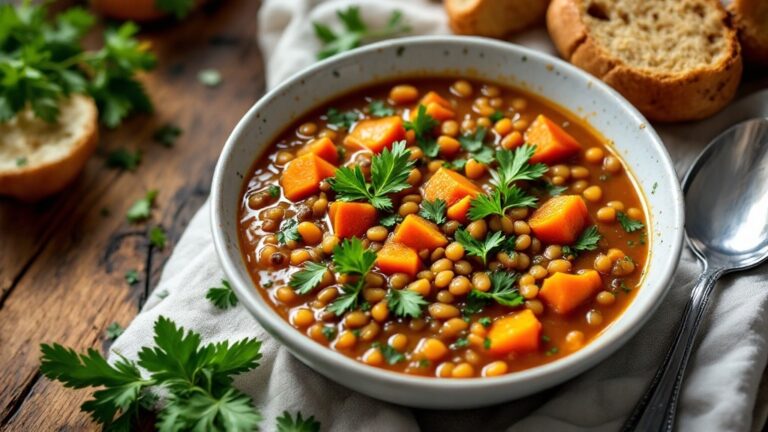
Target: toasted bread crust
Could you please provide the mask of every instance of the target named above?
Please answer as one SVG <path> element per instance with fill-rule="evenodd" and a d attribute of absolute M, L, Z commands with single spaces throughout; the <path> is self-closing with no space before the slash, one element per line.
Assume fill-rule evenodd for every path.
<path fill-rule="evenodd" d="M 734 23 L 739 31 L 739 35 L 745 59 L 749 62 L 764 67 L 768 67 L 768 22 L 761 21 L 759 17 L 763 16 L 763 20 L 768 20 L 768 4 L 764 3 L 760 3 L 760 0 L 734 0 L 729 6 L 729 10 L 733 17 Z"/>
<path fill-rule="evenodd" d="M 728 30 L 728 52 L 725 59 L 709 67 L 702 67 L 680 72 L 659 72 L 629 65 L 609 52 L 590 35 L 589 29 L 582 19 L 578 0 L 553 0 L 547 12 L 547 25 L 549 33 L 561 56 L 604 81 L 624 96 L 650 120 L 665 122 L 687 121 L 705 118 L 722 109 L 734 96 L 740 81 L 743 67 L 738 39 L 724 12 L 724 25 Z"/>
<path fill-rule="evenodd" d="M 502 37 L 511 33 L 522 30 L 536 23 L 543 21 L 547 5 L 550 0 L 444 0 L 444 5 L 449 17 L 449 23 L 453 31 L 458 34 L 475 35 L 491 37 Z"/>
<path fill-rule="evenodd" d="M 92 99 L 87 97 L 78 95 L 73 97 L 82 98 L 81 102 L 86 107 L 83 115 L 88 117 L 84 121 L 84 129 L 74 138 L 75 142 L 70 150 L 65 156 L 52 161 L 17 168 L 10 170 L 0 170 L 0 195 L 4 195 L 14 197 L 23 201 L 34 202 L 60 191 L 75 179 L 77 175 L 81 172 L 87 161 L 94 152 L 98 141 L 98 117 L 96 105 Z"/>

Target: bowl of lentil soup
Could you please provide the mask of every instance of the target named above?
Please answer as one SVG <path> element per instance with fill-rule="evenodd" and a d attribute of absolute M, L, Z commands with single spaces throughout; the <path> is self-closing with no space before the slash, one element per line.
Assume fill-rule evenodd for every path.
<path fill-rule="evenodd" d="M 506 43 L 468 37 L 419 37 L 383 42 L 323 61 L 298 74 L 262 98 L 243 118 L 227 141 L 213 178 L 212 225 L 217 253 L 238 297 L 264 328 L 304 363 L 333 380 L 368 395 L 404 405 L 434 408 L 471 408 L 521 397 L 568 380 L 606 358 L 637 332 L 666 294 L 682 245 L 682 197 L 673 167 L 656 133 L 630 104 L 595 78 L 551 56 Z"/>

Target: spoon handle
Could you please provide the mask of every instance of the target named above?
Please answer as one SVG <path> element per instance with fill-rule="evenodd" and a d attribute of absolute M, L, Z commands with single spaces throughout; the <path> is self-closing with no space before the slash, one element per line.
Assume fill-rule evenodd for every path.
<path fill-rule="evenodd" d="M 646 392 L 638 403 L 622 428 L 624 432 L 635 431 L 663 431 L 670 432 L 674 429 L 676 409 L 686 366 L 692 350 L 700 324 L 716 281 L 722 274 L 722 270 L 705 268 L 692 290 L 691 297 L 687 303 L 673 343 Z"/>

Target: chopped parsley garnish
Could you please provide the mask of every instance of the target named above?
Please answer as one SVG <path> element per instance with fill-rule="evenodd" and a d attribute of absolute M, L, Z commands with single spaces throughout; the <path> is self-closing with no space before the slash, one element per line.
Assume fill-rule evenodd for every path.
<path fill-rule="evenodd" d="M 221 84 L 222 80 L 221 74 L 218 70 L 214 69 L 203 69 L 198 74 L 198 81 L 204 85 L 208 87 L 216 87 Z"/>
<path fill-rule="evenodd" d="M 351 6 L 345 10 L 338 10 L 336 13 L 342 24 L 342 29 L 336 32 L 326 25 L 318 22 L 313 22 L 315 35 L 322 44 L 322 48 L 317 55 L 317 59 L 324 59 L 345 51 L 349 51 L 367 42 L 389 38 L 410 31 L 409 27 L 402 21 L 402 13 L 397 10 L 392 12 L 386 26 L 382 29 L 370 29 L 360 16 L 360 9 L 356 6 Z"/>
<path fill-rule="evenodd" d="M 387 295 L 387 304 L 390 310 L 398 317 L 406 317 L 417 318 L 421 316 L 423 307 L 429 303 L 417 292 L 405 289 L 399 290 L 392 288 L 390 288 Z"/>
<path fill-rule="evenodd" d="M 134 269 L 127 270 L 124 276 L 125 281 L 130 285 L 133 285 L 139 282 L 139 275 L 138 271 Z"/>
<path fill-rule="evenodd" d="M 139 150 L 131 151 L 124 148 L 120 148 L 109 153 L 106 160 L 107 167 L 116 168 L 132 171 L 136 170 L 141 161 L 141 153 Z"/>
<path fill-rule="evenodd" d="M 595 250 L 598 246 L 598 243 L 602 237 L 599 233 L 596 226 L 591 226 L 582 232 L 580 236 L 573 245 L 563 246 L 562 251 L 563 255 L 566 256 L 570 255 L 575 256 L 580 252 Z"/>
<path fill-rule="evenodd" d="M 148 236 L 150 244 L 155 247 L 159 249 L 164 249 L 167 241 L 167 236 L 165 230 L 160 226 L 153 226 L 149 231 Z"/>
<path fill-rule="evenodd" d="M 301 412 L 297 412 L 296 416 L 294 419 L 288 411 L 284 411 L 281 417 L 276 418 L 276 432 L 320 432 L 321 423 L 319 422 L 312 416 L 304 419 Z"/>
<path fill-rule="evenodd" d="M 483 127 L 478 127 L 474 133 L 466 134 L 459 137 L 459 141 L 463 149 L 469 153 L 468 157 L 480 163 L 488 165 L 492 163 L 494 159 L 494 149 L 484 145 L 484 141 L 488 130 Z"/>
<path fill-rule="evenodd" d="M 372 117 L 386 117 L 395 115 L 395 110 L 391 107 L 384 101 L 380 100 L 372 100 L 368 106 L 369 112 Z"/>
<path fill-rule="evenodd" d="M 469 343 L 468 339 L 465 337 L 461 337 L 456 340 L 452 345 L 453 345 L 453 349 L 457 349 L 466 347 L 470 344 Z"/>
<path fill-rule="evenodd" d="M 552 347 L 546 351 L 545 354 L 547 356 L 551 356 L 556 355 L 559 351 L 560 350 L 556 347 Z"/>
<path fill-rule="evenodd" d="M 154 400 L 149 390 L 154 388 L 169 396 L 159 409 L 157 427 L 161 430 L 169 429 L 188 430 L 204 425 L 211 430 L 256 430 L 261 418 L 250 397 L 233 387 L 233 377 L 257 367 L 260 354 L 261 342 L 255 339 L 243 339 L 232 344 L 227 341 L 201 345 L 201 335 L 192 331 L 186 331 L 167 318 L 161 316 L 154 324 L 154 346 L 141 348 L 136 361 L 120 356 L 111 364 L 94 348 L 81 354 L 57 344 L 42 344 L 41 373 L 49 379 L 56 380 L 71 388 L 100 387 L 81 408 L 106 429 L 135 430 L 141 413 L 138 407 L 150 405 Z"/>
<path fill-rule="evenodd" d="M 304 265 L 303 269 L 293 274 L 289 282 L 289 286 L 293 288 L 298 293 L 303 295 L 309 293 L 321 283 L 327 270 L 326 265 L 317 263 L 308 260 Z"/>
<path fill-rule="evenodd" d="M 379 349 L 386 362 L 390 365 L 394 365 L 401 362 L 406 360 L 405 355 L 398 351 L 388 344 L 382 344 L 378 342 L 374 342 L 371 346 L 375 348 Z"/>
<path fill-rule="evenodd" d="M 628 233 L 634 232 L 640 230 L 644 228 L 644 224 L 631 218 L 622 212 L 617 212 L 617 218 L 623 230 Z"/>
<path fill-rule="evenodd" d="M 478 320 L 478 321 L 482 326 L 487 328 L 488 327 L 491 325 L 491 319 L 488 317 L 483 317 Z"/>
<path fill-rule="evenodd" d="M 500 246 L 504 241 L 504 234 L 499 231 L 488 234 L 483 241 L 477 240 L 470 235 L 465 229 L 458 229 L 455 233 L 455 238 L 464 248 L 467 255 L 479 257 L 484 265 L 486 264 L 488 254 L 494 249 Z"/>
<path fill-rule="evenodd" d="M 491 347 L 491 342 L 490 338 L 486 337 L 483 342 L 483 345 L 484 349 L 489 350 Z"/>
<path fill-rule="evenodd" d="M 327 307 L 328 310 L 334 313 L 338 316 L 358 306 L 359 295 L 362 291 L 364 284 L 364 276 L 371 271 L 375 263 L 376 257 L 376 253 L 368 249 L 364 249 L 362 242 L 357 237 L 345 240 L 334 248 L 332 258 L 336 272 L 349 275 L 359 276 L 358 282 L 345 284 L 341 288 L 342 294 Z"/>
<path fill-rule="evenodd" d="M 28 165 L 28 158 L 26 157 L 20 157 L 15 160 L 16 167 L 23 167 L 27 165 Z"/>
<path fill-rule="evenodd" d="M 547 192 L 551 197 L 559 196 L 568 189 L 564 186 L 558 186 L 551 184 L 547 182 L 545 185 L 545 188 Z"/>
<path fill-rule="evenodd" d="M 194 8 L 197 2 L 194 0 L 155 0 L 155 6 L 160 10 L 173 15 L 177 19 L 181 19 L 187 16 Z"/>
<path fill-rule="evenodd" d="M 445 215 L 447 207 L 444 200 L 438 198 L 431 202 L 426 199 L 422 201 L 419 215 L 426 219 L 431 221 L 439 225 L 445 223 L 446 219 Z"/>
<path fill-rule="evenodd" d="M 322 333 L 326 340 L 331 341 L 335 338 L 337 331 L 336 327 L 332 326 L 324 326 L 321 330 Z"/>
<path fill-rule="evenodd" d="M 472 200 L 468 215 L 471 220 L 479 220 L 491 215 L 505 216 L 506 212 L 512 208 L 529 207 L 535 207 L 537 202 L 537 198 L 526 193 L 516 185 L 507 186 L 505 185 L 499 185 L 489 194 L 480 195 Z"/>
<path fill-rule="evenodd" d="M 502 306 L 512 307 L 521 306 L 524 302 L 524 298 L 513 285 L 519 276 L 514 272 L 496 271 L 491 274 L 491 289 L 485 292 L 474 289 L 470 292 L 469 296 L 488 301 L 494 301 Z"/>
<path fill-rule="evenodd" d="M 280 187 L 275 185 L 272 185 L 268 187 L 267 191 L 270 197 L 272 198 L 276 198 L 280 197 L 281 193 L 281 191 Z"/>
<path fill-rule="evenodd" d="M 388 215 L 381 218 L 379 224 L 387 228 L 391 228 L 402 221 L 404 218 L 397 213 L 393 213 Z"/>
<path fill-rule="evenodd" d="M 284 245 L 291 241 L 297 241 L 301 240 L 301 236 L 298 230 L 298 223 L 296 219 L 292 218 L 286 220 L 282 223 L 278 232 L 276 236 L 279 244 Z"/>
<path fill-rule="evenodd" d="M 497 110 L 489 116 L 489 120 L 494 123 L 495 123 L 504 118 L 504 113 L 500 111 Z"/>
<path fill-rule="evenodd" d="M 170 123 L 166 123 L 154 131 L 153 136 L 153 140 L 157 142 L 166 147 L 172 147 L 182 133 L 182 129 L 177 126 Z"/>
<path fill-rule="evenodd" d="M 460 171 L 464 170 L 467 160 L 462 158 L 457 158 L 459 159 L 454 159 L 453 161 L 449 161 L 445 162 L 442 166 L 447 169 L 450 169 L 456 171 Z"/>
<path fill-rule="evenodd" d="M 414 121 L 406 121 L 404 124 L 405 129 L 414 131 L 416 141 L 419 146 L 427 157 L 433 158 L 437 156 L 439 152 L 439 147 L 436 141 L 431 135 L 433 130 L 440 123 L 427 113 L 425 105 L 419 105 Z"/>
<path fill-rule="evenodd" d="M 238 303 L 238 299 L 231 287 L 230 283 L 226 280 L 221 281 L 222 286 L 209 288 L 206 294 L 206 298 L 215 306 L 220 309 L 228 309 L 237 305 Z"/>
<path fill-rule="evenodd" d="M 330 108 L 326 113 L 326 120 L 328 124 L 337 128 L 349 129 L 360 117 L 358 112 L 354 111 L 346 111 L 342 112 L 335 108 Z"/>
<path fill-rule="evenodd" d="M 391 150 L 385 148 L 380 154 L 373 156 L 371 164 L 371 182 L 367 183 L 360 167 L 356 166 L 352 169 L 348 167 L 339 167 L 334 177 L 328 179 L 333 189 L 337 194 L 336 199 L 342 201 L 355 201 L 366 200 L 379 210 L 392 211 L 392 199 L 387 195 L 399 192 L 410 187 L 406 181 L 413 166 L 414 162 L 410 160 L 410 152 L 405 149 L 405 140 L 394 144 Z"/>
<path fill-rule="evenodd" d="M 152 189 L 147 191 L 144 197 L 136 201 L 127 211 L 126 216 L 129 222 L 136 223 L 148 219 L 151 213 L 151 209 L 158 194 L 158 190 Z"/>
<path fill-rule="evenodd" d="M 108 325 L 105 331 L 105 335 L 108 340 L 114 340 L 118 338 L 125 330 L 120 324 L 116 322 L 112 322 L 112 323 Z"/>

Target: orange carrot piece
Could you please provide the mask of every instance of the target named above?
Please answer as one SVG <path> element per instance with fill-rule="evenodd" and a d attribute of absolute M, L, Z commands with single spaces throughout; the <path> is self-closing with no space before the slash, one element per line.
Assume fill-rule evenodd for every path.
<path fill-rule="evenodd" d="M 556 312 L 560 314 L 567 314 L 575 309 L 597 293 L 603 286 L 601 277 L 597 271 L 593 270 L 587 270 L 580 274 L 556 273 L 545 279 L 539 292 L 538 296 L 551 308 Z"/>
<path fill-rule="evenodd" d="M 355 237 L 363 237 L 368 229 L 375 225 L 378 220 L 377 210 L 371 205 L 367 203 L 360 203 L 336 201 L 331 204 L 328 212 L 330 217 L 335 235 L 340 238 Z"/>
<path fill-rule="evenodd" d="M 392 241 L 404 244 L 418 251 L 425 249 L 434 250 L 435 248 L 445 246 L 448 242 L 446 238 L 440 231 L 437 225 L 415 214 L 409 214 L 405 218 L 396 229 Z"/>
<path fill-rule="evenodd" d="M 574 242 L 589 222 L 589 215 L 586 205 L 581 197 L 577 195 L 564 195 L 551 198 L 535 211 L 528 221 L 529 226 L 537 238 L 541 241 L 548 244 L 568 245 Z"/>
<path fill-rule="evenodd" d="M 449 207 L 466 196 L 474 197 L 484 192 L 470 180 L 455 171 L 445 168 L 440 168 L 426 183 L 423 190 L 424 197 L 429 201 L 433 201 L 438 198 L 444 200 Z"/>
<path fill-rule="evenodd" d="M 447 215 L 448 219 L 457 221 L 461 223 L 468 223 L 468 212 L 471 206 L 471 202 L 473 198 L 470 196 L 466 196 L 451 206 L 447 210 Z"/>
<path fill-rule="evenodd" d="M 321 158 L 333 164 L 337 164 L 339 159 L 338 150 L 332 140 L 327 137 L 322 137 L 307 144 L 300 152 L 303 151 L 314 153 Z"/>
<path fill-rule="evenodd" d="M 319 192 L 319 185 L 322 180 L 335 175 L 336 167 L 319 157 L 313 153 L 309 153 L 290 161 L 283 171 L 280 181 L 286 198 L 293 201 L 297 201 Z"/>
<path fill-rule="evenodd" d="M 542 162 L 550 165 L 561 161 L 577 153 L 581 150 L 581 146 L 574 138 L 546 116 L 540 114 L 530 126 L 525 133 L 526 142 L 536 146 L 535 152 L 529 161 L 532 163 Z"/>
<path fill-rule="evenodd" d="M 373 119 L 366 119 L 357 123 L 351 133 L 344 138 L 344 145 L 352 147 L 358 147 L 368 149 L 375 153 L 379 153 L 385 148 L 390 148 L 394 142 L 405 139 L 406 135 L 402 119 L 397 116 L 386 117 Z"/>
<path fill-rule="evenodd" d="M 418 105 L 423 105 L 426 107 L 431 103 L 435 103 L 443 107 L 448 109 L 452 109 L 451 103 L 447 100 L 434 91 L 430 91 L 424 95 L 420 101 Z"/>
<path fill-rule="evenodd" d="M 436 102 L 430 102 L 426 107 L 426 113 L 436 120 L 440 121 L 444 121 L 455 117 L 454 111 Z"/>
<path fill-rule="evenodd" d="M 417 251 L 405 245 L 391 241 L 387 241 L 384 245 L 377 253 L 376 263 L 379 269 L 384 273 L 390 275 L 396 273 L 404 273 L 414 277 L 422 266 Z"/>
<path fill-rule="evenodd" d="M 540 336 L 542 325 L 534 314 L 529 308 L 522 311 L 510 314 L 494 321 L 489 330 L 488 335 L 490 342 L 489 353 L 496 355 L 504 355 L 511 352 L 520 353 L 526 353 L 538 350 L 541 336 Z"/>

